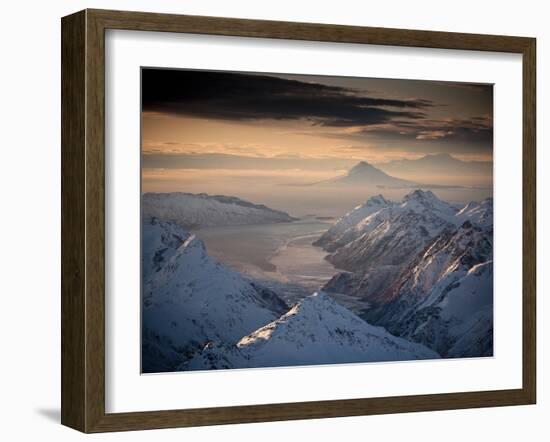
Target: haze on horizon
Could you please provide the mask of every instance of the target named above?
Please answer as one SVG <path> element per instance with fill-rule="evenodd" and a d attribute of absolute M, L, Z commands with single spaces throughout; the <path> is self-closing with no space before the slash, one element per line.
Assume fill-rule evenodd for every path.
<path fill-rule="evenodd" d="M 453 185 L 463 188 L 434 191 L 441 198 L 458 203 L 492 196 L 492 174 L 474 173 L 475 165 L 488 165 L 484 170 L 492 170 L 493 150 L 493 86 L 484 84 L 407 80 L 159 69 L 143 68 L 142 73 L 142 192 L 182 192 L 232 195 L 300 215 L 311 212 L 321 215 L 338 216 L 373 194 L 382 193 L 391 198 L 400 199 L 409 190 L 351 189 L 347 192 L 306 185 L 340 176 L 360 161 L 366 161 L 394 176 L 422 183 Z M 425 157 L 442 162 L 441 170 L 421 168 L 413 160 Z M 450 174 L 443 166 L 448 158 L 471 162 Z"/>

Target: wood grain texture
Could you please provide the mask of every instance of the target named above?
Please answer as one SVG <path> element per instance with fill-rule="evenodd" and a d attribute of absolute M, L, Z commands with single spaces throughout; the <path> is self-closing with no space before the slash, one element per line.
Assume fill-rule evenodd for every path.
<path fill-rule="evenodd" d="M 531 403 L 536 403 L 536 41 L 532 38 L 524 48 L 523 55 L 523 388 L 529 396 Z"/>
<path fill-rule="evenodd" d="M 86 418 L 86 432 L 90 431 L 98 425 L 105 413 L 105 73 L 104 28 L 101 21 L 94 19 L 86 10 L 86 43 L 85 48 L 87 69 L 86 70 L 86 102 L 87 106 L 86 121 L 86 219 L 86 343 L 86 387 L 87 391 Z"/>
<path fill-rule="evenodd" d="M 86 402 L 84 377 L 86 348 L 85 343 L 85 262 L 86 258 L 85 245 L 85 199 L 84 191 L 85 161 L 84 157 L 85 147 L 85 64 L 83 48 L 85 37 L 85 12 L 79 12 L 63 19 L 62 34 L 62 125 L 61 136 L 62 146 L 61 169 L 61 199 L 62 262 L 61 269 L 62 283 L 61 312 L 62 328 L 61 339 L 62 359 L 61 363 L 62 385 L 62 395 L 61 420 L 63 424 L 79 429 L 85 428 L 85 410 Z"/>
<path fill-rule="evenodd" d="M 102 10 L 87 10 L 94 18 L 101 21 L 106 29 L 121 29 L 166 32 L 175 32 L 217 35 L 227 35 L 249 37 L 331 42 L 385 45 L 414 47 L 507 52 L 522 52 L 524 47 L 528 44 L 529 38 L 476 34 L 459 33 L 368 27 L 261 20 L 255 20 L 213 17 Z"/>
<path fill-rule="evenodd" d="M 84 432 L 114 431 L 314 418 L 528 404 L 536 401 L 535 301 L 536 263 L 535 249 L 536 243 L 535 70 L 535 40 L 530 38 L 406 30 L 172 15 L 117 11 L 88 10 L 63 18 L 62 23 L 62 353 L 62 423 Z M 222 35 L 300 40 L 521 53 L 523 57 L 523 217 L 523 387 L 519 389 L 475 392 L 247 406 L 105 414 L 105 102 L 105 29 L 116 29 Z"/>

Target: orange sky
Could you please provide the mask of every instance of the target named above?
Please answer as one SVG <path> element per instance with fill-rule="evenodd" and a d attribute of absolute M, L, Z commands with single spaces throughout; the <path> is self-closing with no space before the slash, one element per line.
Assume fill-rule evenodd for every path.
<path fill-rule="evenodd" d="M 179 187 L 182 182 L 216 170 L 218 179 L 233 179 L 237 176 L 289 180 L 323 179 L 339 173 L 361 159 L 375 164 L 402 159 L 416 159 L 428 154 L 444 152 L 463 160 L 492 161 L 492 87 L 488 85 L 473 85 L 452 83 L 312 76 L 247 74 L 162 70 L 142 73 L 143 100 L 142 119 L 142 174 L 144 191 L 151 189 L 150 182 L 165 183 L 166 188 Z M 255 166 L 240 167 L 237 160 L 242 157 L 255 158 Z M 205 164 L 215 157 L 215 164 Z"/>

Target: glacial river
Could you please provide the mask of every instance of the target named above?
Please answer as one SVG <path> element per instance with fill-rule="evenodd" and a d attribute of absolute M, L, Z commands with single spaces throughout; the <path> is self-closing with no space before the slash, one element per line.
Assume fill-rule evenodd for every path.
<path fill-rule="evenodd" d="M 205 242 L 209 254 L 223 263 L 248 276 L 262 281 L 266 281 L 275 287 L 279 284 L 294 286 L 297 290 L 301 287 L 305 293 L 310 293 L 320 287 L 339 271 L 324 259 L 326 252 L 311 244 L 330 227 L 331 223 L 311 217 L 294 222 L 241 226 L 201 228 L 194 233 Z"/>

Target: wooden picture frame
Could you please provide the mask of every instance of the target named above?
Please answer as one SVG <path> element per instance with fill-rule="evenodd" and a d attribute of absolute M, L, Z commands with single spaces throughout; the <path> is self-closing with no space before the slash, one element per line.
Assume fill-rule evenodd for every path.
<path fill-rule="evenodd" d="M 62 404 L 61 420 L 63 424 L 84 432 L 97 432 L 333 417 L 528 404 L 536 402 L 536 312 L 535 299 L 536 269 L 536 153 L 535 149 L 536 97 L 536 41 L 532 38 L 299 23 L 99 10 L 84 10 L 62 19 Z M 109 414 L 105 410 L 105 74 L 105 33 L 107 29 L 154 31 L 297 40 L 516 53 L 522 55 L 523 71 L 523 384 L 519 389 L 291 403 Z"/>

